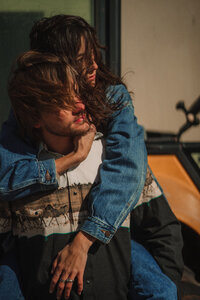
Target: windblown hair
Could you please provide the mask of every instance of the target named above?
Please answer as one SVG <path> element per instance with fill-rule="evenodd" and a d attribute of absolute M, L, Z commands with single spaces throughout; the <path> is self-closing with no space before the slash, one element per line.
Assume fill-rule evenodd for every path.
<path fill-rule="evenodd" d="M 71 67 L 63 63 L 60 58 L 52 54 L 36 52 L 34 51 L 27 51 L 19 56 L 17 60 L 15 69 L 8 82 L 8 93 L 17 119 L 20 125 L 24 135 L 33 136 L 34 125 L 40 120 L 41 112 L 56 111 L 59 109 L 75 109 L 75 104 L 72 96 L 74 91 L 76 92 L 75 86 L 77 86 L 76 81 L 76 71 Z"/>
<path fill-rule="evenodd" d="M 38 138 L 37 134 L 38 130 L 33 127 L 40 119 L 42 112 L 47 112 L 51 111 L 56 113 L 60 109 L 65 109 L 76 110 L 74 98 L 75 93 L 84 103 L 87 103 L 87 112 L 91 117 L 94 123 L 98 127 L 105 123 L 114 111 L 118 110 L 118 104 L 104 104 L 104 94 L 99 89 L 93 88 L 87 85 L 87 89 L 83 82 L 77 80 L 77 71 L 59 57 L 51 53 L 43 53 L 30 50 L 20 55 L 16 61 L 16 66 L 14 72 L 12 73 L 8 82 L 8 93 L 17 119 L 24 136 L 28 136 L 34 140 Z"/>
<path fill-rule="evenodd" d="M 111 85 L 123 84 L 121 79 L 110 72 L 103 62 L 101 52 L 100 50 L 104 48 L 98 42 L 95 29 L 88 24 L 83 18 L 77 16 L 65 15 L 57 15 L 47 18 L 43 18 L 36 23 L 33 27 L 30 34 L 30 43 L 31 49 L 43 52 L 49 52 L 63 57 L 64 60 L 75 68 L 80 75 L 81 73 L 81 64 L 77 60 L 77 56 L 81 46 L 82 38 L 85 43 L 85 53 L 83 58 L 86 63 L 89 73 L 92 63 L 91 59 L 93 54 L 98 67 L 97 74 L 96 88 L 103 89 L 104 93 L 107 87 Z"/>

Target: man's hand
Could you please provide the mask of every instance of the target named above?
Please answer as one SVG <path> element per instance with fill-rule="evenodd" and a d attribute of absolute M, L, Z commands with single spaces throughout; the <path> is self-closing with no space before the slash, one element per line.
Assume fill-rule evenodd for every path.
<path fill-rule="evenodd" d="M 65 300 L 69 298 L 73 283 L 74 279 L 77 277 L 78 290 L 77 291 L 80 296 L 83 289 L 83 277 L 87 259 L 88 251 L 91 246 L 96 239 L 83 232 L 79 232 L 74 239 L 72 243 L 68 245 L 59 252 L 55 260 L 54 260 L 51 272 L 53 275 L 51 282 L 49 290 L 51 294 L 54 290 L 57 283 L 57 299 L 61 298 L 63 292 L 64 290 L 64 294 Z M 66 282 L 67 279 L 72 282 Z"/>
<path fill-rule="evenodd" d="M 92 124 L 91 123 L 90 128 L 86 134 L 82 136 L 78 136 L 73 139 L 74 146 L 74 150 L 68 154 L 60 158 L 56 159 L 55 164 L 57 173 L 60 175 L 67 171 L 68 169 L 76 166 L 86 159 L 89 153 L 96 133 L 96 129 L 94 125 Z"/>

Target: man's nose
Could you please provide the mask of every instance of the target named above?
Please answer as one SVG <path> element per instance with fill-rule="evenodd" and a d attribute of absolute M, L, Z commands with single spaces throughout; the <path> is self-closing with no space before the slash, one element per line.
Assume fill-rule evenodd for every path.
<path fill-rule="evenodd" d="M 76 102 L 76 106 L 77 110 L 76 112 L 80 111 L 84 111 L 85 110 L 85 106 L 82 102 L 81 100 L 80 100 Z"/>

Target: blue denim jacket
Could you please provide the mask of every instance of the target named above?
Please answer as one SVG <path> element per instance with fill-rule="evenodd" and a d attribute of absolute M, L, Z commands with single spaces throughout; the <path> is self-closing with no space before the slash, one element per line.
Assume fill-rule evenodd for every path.
<path fill-rule="evenodd" d="M 144 140 L 144 135 L 142 127 L 137 124 L 137 120 L 135 116 L 131 98 L 124 85 L 110 86 L 107 91 L 107 97 L 116 102 L 121 97 L 121 101 L 128 104 L 119 112 L 115 112 L 108 126 L 108 133 L 106 137 L 106 151 L 104 160 L 100 170 L 100 183 L 92 188 L 90 195 L 90 215 L 83 225 L 81 230 L 95 237 L 104 243 L 108 243 L 119 227 L 138 201 L 144 185 L 146 173 L 147 161 L 147 155 Z M 29 141 L 23 141 L 21 137 L 17 132 L 17 123 L 12 113 L 8 120 L 3 125 L 0 137 L 0 197 L 2 201 L 10 201 L 27 196 L 40 191 L 55 190 L 58 186 L 56 175 L 55 160 L 52 159 L 40 161 L 37 156 L 38 152 Z"/>

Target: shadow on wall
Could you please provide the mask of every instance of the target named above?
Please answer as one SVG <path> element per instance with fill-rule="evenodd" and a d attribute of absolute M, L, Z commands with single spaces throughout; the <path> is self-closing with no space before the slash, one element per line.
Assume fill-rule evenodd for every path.
<path fill-rule="evenodd" d="M 36 21 L 44 16 L 44 12 L 12 12 L 5 12 L 0 14 L 0 57 L 1 61 L 0 68 L 0 98 L 1 96 L 0 105 L 0 126 L 7 118 L 10 106 L 10 102 L 7 93 L 7 82 L 9 73 L 12 65 L 15 59 L 20 53 L 29 49 L 29 34 L 32 27 L 35 21 Z"/>

